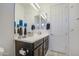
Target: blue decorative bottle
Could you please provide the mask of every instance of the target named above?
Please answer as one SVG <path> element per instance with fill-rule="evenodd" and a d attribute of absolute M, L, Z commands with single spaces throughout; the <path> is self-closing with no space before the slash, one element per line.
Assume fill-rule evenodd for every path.
<path fill-rule="evenodd" d="M 22 36 L 23 34 L 23 27 L 22 29 L 23 24 L 23 20 L 19 20 L 19 35 Z"/>

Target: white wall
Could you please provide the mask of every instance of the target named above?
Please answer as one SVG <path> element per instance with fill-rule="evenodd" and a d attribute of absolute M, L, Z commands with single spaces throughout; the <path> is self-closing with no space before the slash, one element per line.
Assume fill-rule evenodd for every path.
<path fill-rule="evenodd" d="M 70 23 L 69 28 L 69 38 L 70 46 L 69 44 L 70 48 L 70 55 L 72 55 L 79 56 L 79 45 L 78 47 L 79 43 L 79 4 L 70 4 L 69 7 L 69 25 Z"/>
<path fill-rule="evenodd" d="M 24 6 L 22 4 L 18 3 L 18 5 L 16 2 L 15 7 L 15 20 L 24 19 Z"/>
<path fill-rule="evenodd" d="M 14 55 L 14 51 L 15 53 L 14 48 L 14 43 L 13 36 L 13 32 L 14 26 L 13 28 L 14 15 L 14 4 L 9 4 L 7 3 L 3 4 L 4 3 L 0 4 L 0 47 L 3 47 L 5 50 L 5 55 Z"/>

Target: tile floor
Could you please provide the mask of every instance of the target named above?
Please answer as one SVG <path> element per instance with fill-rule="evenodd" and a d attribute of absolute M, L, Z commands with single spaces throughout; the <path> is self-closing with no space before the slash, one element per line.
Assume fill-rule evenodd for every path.
<path fill-rule="evenodd" d="M 65 56 L 65 54 L 60 52 L 49 50 L 48 51 L 46 55 L 47 56 Z"/>

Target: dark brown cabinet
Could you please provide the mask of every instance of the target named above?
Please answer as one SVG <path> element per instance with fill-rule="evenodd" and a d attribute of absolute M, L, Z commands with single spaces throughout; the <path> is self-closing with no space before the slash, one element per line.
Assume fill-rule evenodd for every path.
<path fill-rule="evenodd" d="M 47 37 L 41 39 L 33 43 L 24 42 L 15 40 L 15 50 L 16 56 L 44 56 L 46 53 L 48 49 L 49 39 L 48 35 Z"/>
<path fill-rule="evenodd" d="M 43 51 L 43 45 L 41 45 L 36 49 L 34 51 L 34 56 L 43 56 L 44 54 L 43 53 L 44 49 Z"/>

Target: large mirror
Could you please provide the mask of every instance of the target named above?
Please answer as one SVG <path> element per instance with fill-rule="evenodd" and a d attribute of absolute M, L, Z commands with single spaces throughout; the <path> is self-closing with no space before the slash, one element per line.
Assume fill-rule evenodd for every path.
<path fill-rule="evenodd" d="M 35 25 L 35 29 L 45 29 L 47 21 L 47 13 L 43 11 L 42 12 L 41 5 L 42 4 L 32 3 L 16 3 L 15 6 L 15 23 L 16 23 L 15 27 L 20 27 L 25 28 L 23 27 L 27 26 L 27 32 L 31 32 L 32 31 L 31 26 L 34 25 Z M 19 23 L 20 23 L 20 24 L 19 25 Z"/>

